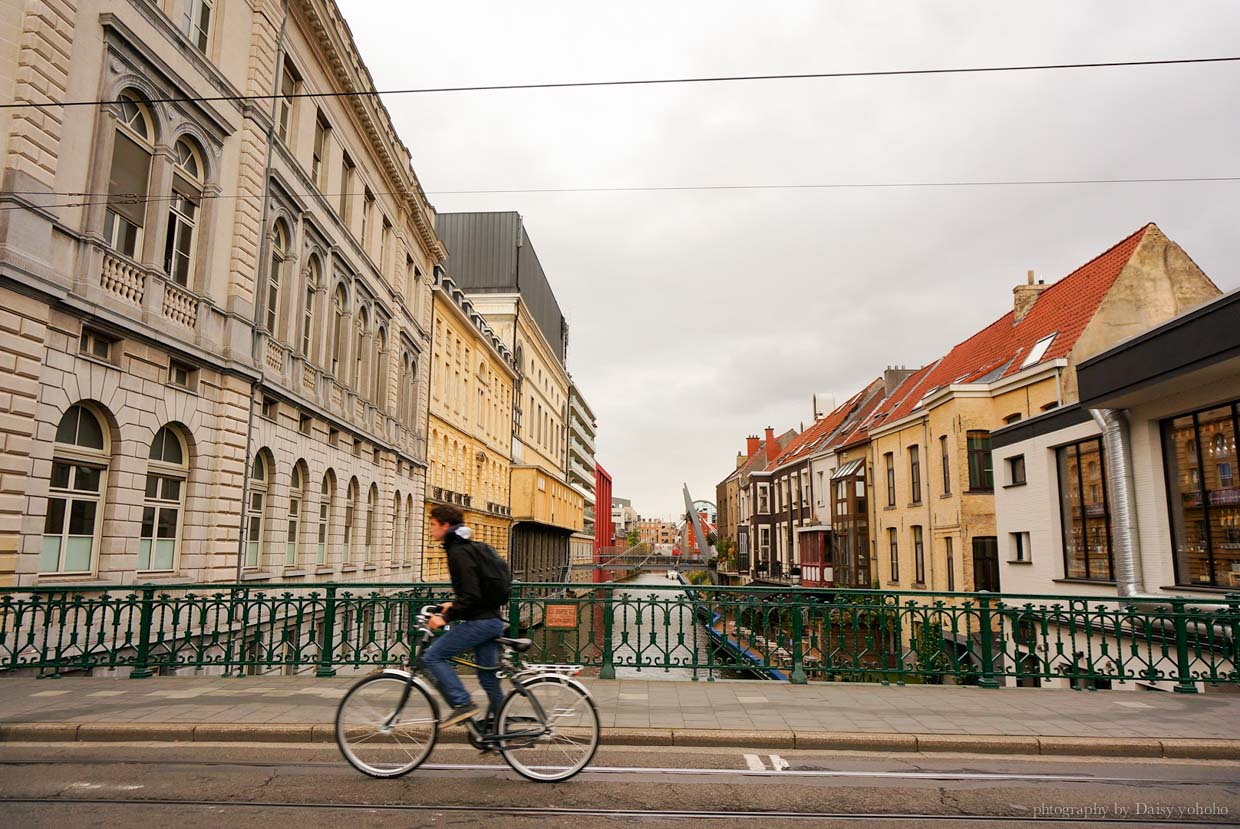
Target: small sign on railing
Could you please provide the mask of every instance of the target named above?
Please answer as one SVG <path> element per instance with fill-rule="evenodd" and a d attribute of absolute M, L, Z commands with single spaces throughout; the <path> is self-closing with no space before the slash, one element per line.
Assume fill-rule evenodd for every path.
<path fill-rule="evenodd" d="M 576 629 L 578 624 L 577 604 L 563 603 L 548 603 L 545 608 L 544 625 L 546 629 Z"/>

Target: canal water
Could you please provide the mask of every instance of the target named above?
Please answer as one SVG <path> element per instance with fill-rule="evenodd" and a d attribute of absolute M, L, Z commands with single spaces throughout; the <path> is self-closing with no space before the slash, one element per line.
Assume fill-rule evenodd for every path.
<path fill-rule="evenodd" d="M 690 680 L 696 675 L 692 667 L 652 667 L 666 663 L 705 664 L 709 636 L 694 617 L 692 606 L 683 590 L 664 590 L 642 589 L 649 585 L 669 585 L 678 583 L 667 578 L 665 571 L 643 572 L 624 582 L 624 590 L 616 590 L 616 599 L 626 599 L 615 606 L 612 641 L 618 679 L 669 680 Z M 641 662 L 645 667 L 620 667 L 625 663 Z M 707 671 L 700 668 L 696 673 L 699 679 L 706 679 Z"/>

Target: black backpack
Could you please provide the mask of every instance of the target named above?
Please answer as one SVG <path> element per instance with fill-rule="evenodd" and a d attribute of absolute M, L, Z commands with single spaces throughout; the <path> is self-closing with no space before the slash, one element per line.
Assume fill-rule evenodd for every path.
<path fill-rule="evenodd" d="M 480 593 L 483 603 L 490 607 L 500 607 L 508 601 L 511 595 L 512 577 L 511 569 L 506 561 L 502 559 L 494 548 L 487 544 L 477 541 L 470 541 L 465 545 L 469 550 L 477 569 Z"/>

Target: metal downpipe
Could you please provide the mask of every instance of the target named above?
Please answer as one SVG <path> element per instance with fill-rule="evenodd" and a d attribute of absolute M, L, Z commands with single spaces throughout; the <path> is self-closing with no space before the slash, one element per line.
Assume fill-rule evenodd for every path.
<path fill-rule="evenodd" d="M 1115 548 L 1116 582 L 1118 595 L 1122 597 L 1147 597 L 1143 580 L 1136 516 L 1136 508 L 1128 425 L 1126 414 L 1122 409 L 1090 409 L 1090 413 L 1102 430 L 1107 481 L 1112 497 L 1112 529 Z"/>

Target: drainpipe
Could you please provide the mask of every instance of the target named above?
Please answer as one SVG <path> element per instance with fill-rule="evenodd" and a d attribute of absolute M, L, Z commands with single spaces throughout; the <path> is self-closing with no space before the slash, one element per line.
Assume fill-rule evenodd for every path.
<path fill-rule="evenodd" d="M 1113 528 L 1115 548 L 1117 593 L 1122 597 L 1147 597 L 1141 569 L 1139 540 L 1136 522 L 1136 511 L 1128 421 L 1125 411 L 1118 409 L 1090 409 L 1090 413 L 1103 432 L 1106 474 L 1113 496 Z"/>

